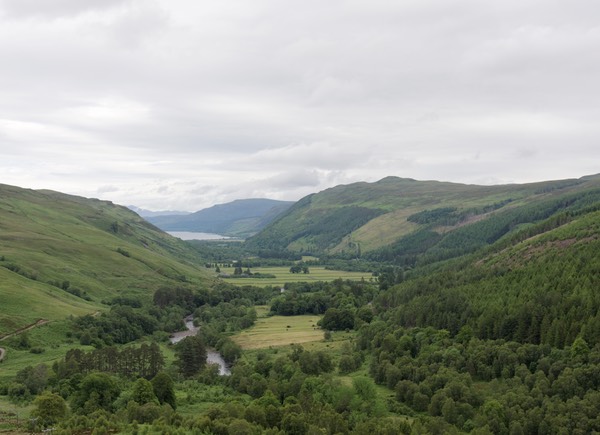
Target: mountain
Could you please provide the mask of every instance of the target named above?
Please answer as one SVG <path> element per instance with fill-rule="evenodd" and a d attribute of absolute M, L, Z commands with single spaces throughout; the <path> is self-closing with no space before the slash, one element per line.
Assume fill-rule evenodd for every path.
<path fill-rule="evenodd" d="M 316 254 L 335 254 L 353 258 L 360 256 L 379 261 L 391 261 L 404 266 L 413 266 L 418 262 L 431 262 L 462 255 L 494 242 L 517 228 L 537 222 L 561 211 L 576 210 L 600 199 L 600 175 L 580 178 L 536 183 L 489 186 L 468 185 L 455 183 L 388 177 L 374 183 L 363 182 L 337 186 L 303 198 L 255 236 L 247 240 L 248 248 L 278 251 L 284 250 Z"/>
<path fill-rule="evenodd" d="M 161 211 L 154 211 L 143 209 L 132 205 L 126 207 L 135 212 L 142 217 L 146 218 L 149 217 L 163 216 L 182 215 L 187 215 L 191 212 L 181 211 L 173 211 L 169 210 Z"/>
<path fill-rule="evenodd" d="M 128 209 L 105 201 L 83 198 L 45 190 L 31 190 L 0 184 L 0 335 L 12 331 L 41 319 L 56 319 L 98 311 L 107 308 L 102 302 L 123 295 L 139 296 L 149 300 L 156 289 L 164 286 L 198 286 L 208 281 L 205 272 L 196 267 L 196 254 L 188 245 L 156 228 Z"/>
<path fill-rule="evenodd" d="M 153 216 L 147 218 L 149 222 L 166 231 L 188 231 L 213 233 L 244 238 L 256 233 L 270 223 L 280 214 L 292 206 L 293 202 L 267 199 L 242 199 L 231 202 L 217 205 L 183 216 Z"/>

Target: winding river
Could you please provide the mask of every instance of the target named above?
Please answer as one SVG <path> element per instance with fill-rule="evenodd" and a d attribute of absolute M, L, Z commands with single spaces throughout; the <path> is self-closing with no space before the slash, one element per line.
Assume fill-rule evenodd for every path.
<path fill-rule="evenodd" d="M 174 332 L 170 337 L 171 344 L 175 344 L 187 337 L 196 335 L 199 328 L 194 325 L 193 318 L 192 316 L 189 316 L 184 319 L 187 329 L 186 331 Z M 231 372 L 227 364 L 222 357 L 217 351 L 211 349 L 207 349 L 207 364 L 217 364 L 219 367 L 219 374 L 229 376 Z"/>

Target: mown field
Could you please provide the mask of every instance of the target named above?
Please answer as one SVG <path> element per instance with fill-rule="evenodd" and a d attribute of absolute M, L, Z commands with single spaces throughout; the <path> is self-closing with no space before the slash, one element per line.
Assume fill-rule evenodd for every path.
<path fill-rule="evenodd" d="M 231 275 L 231 278 L 223 278 L 226 282 L 237 285 L 269 286 L 282 286 L 286 283 L 293 282 L 301 282 L 332 281 L 337 279 L 350 280 L 368 280 L 373 279 L 372 274 L 368 272 L 352 272 L 326 269 L 322 266 L 315 266 L 309 267 L 309 273 L 291 273 L 289 267 L 284 267 L 279 266 L 275 267 L 263 267 L 250 269 L 251 273 L 271 274 L 276 278 L 255 278 L 251 277 L 245 278 L 237 278 L 233 276 L 234 268 L 222 267 L 220 273 Z"/>
<path fill-rule="evenodd" d="M 260 349 L 272 347 L 289 345 L 293 343 L 298 344 L 322 340 L 323 338 L 323 331 L 317 326 L 317 322 L 320 320 L 321 316 L 311 315 L 304 315 L 300 316 L 283 316 L 259 317 L 254 326 L 241 332 L 233 337 L 234 341 L 240 345 L 243 349 Z"/>

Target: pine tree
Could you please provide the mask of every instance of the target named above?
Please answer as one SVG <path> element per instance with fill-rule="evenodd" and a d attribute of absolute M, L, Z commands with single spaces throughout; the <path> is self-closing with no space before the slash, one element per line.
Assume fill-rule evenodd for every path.
<path fill-rule="evenodd" d="M 177 359 L 176 363 L 179 367 L 180 372 L 186 377 L 191 377 L 198 373 L 206 364 L 206 349 L 202 339 L 196 336 L 192 336 L 184 339 L 176 346 Z"/>

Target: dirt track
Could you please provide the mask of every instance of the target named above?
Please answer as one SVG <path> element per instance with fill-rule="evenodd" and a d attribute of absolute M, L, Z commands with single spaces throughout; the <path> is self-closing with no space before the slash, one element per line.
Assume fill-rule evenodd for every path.
<path fill-rule="evenodd" d="M 0 341 L 1 341 L 19 334 L 45 324 L 49 322 L 49 320 L 43 319 L 39 319 L 34 323 L 26 326 L 10 333 L 0 336 Z M 6 352 L 5 348 L 0 348 L 0 362 L 5 358 Z"/>
<path fill-rule="evenodd" d="M 44 319 L 40 319 L 35 322 L 36 323 L 31 324 L 19 329 L 7 334 L 0 336 L 0 341 L 1 341 L 19 334 L 26 331 L 30 330 L 36 327 L 40 326 L 49 322 L 49 320 Z"/>

